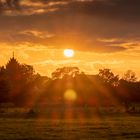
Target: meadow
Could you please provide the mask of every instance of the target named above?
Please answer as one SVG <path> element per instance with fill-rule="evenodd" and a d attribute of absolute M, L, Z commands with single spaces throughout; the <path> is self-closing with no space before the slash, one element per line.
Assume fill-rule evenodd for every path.
<path fill-rule="evenodd" d="M 44 117 L 23 117 L 19 116 L 13 117 L 7 117 L 1 116 L 0 119 L 0 140 L 136 140 L 140 139 L 140 115 L 137 114 L 133 115 L 121 113 L 121 114 L 116 115 L 118 114 L 103 115 L 99 117 L 93 115 L 93 117 L 88 119 L 89 118 L 68 118 L 58 119 L 50 118 L 48 119 Z"/>

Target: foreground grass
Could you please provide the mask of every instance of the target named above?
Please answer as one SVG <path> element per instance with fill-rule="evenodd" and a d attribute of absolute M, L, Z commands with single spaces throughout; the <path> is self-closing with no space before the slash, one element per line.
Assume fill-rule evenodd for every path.
<path fill-rule="evenodd" d="M 81 118 L 73 119 L 68 118 L 60 119 L 48 119 L 39 117 L 37 118 L 5 118 L 1 117 L 0 120 L 0 140 L 136 140 L 140 139 L 140 116 L 138 115 L 128 115 L 124 114 L 122 115 L 113 115 L 93 116 L 92 118 L 88 119 Z"/>

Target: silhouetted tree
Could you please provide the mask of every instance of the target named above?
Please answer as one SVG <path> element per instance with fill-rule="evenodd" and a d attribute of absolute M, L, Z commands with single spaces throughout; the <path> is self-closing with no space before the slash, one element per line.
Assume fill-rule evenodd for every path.
<path fill-rule="evenodd" d="M 135 72 L 131 71 L 133 70 L 129 70 L 124 74 L 123 79 L 129 82 L 136 82 L 137 80 L 137 78 Z"/>
<path fill-rule="evenodd" d="M 81 73 L 78 67 L 65 67 L 61 68 L 57 68 L 56 71 L 55 70 L 52 74 L 52 79 L 61 79 L 66 76 L 74 77 L 79 74 Z"/>
<path fill-rule="evenodd" d="M 0 80 L 6 79 L 6 71 L 3 65 L 1 68 L 0 66 Z"/>
<path fill-rule="evenodd" d="M 9 102 L 9 97 L 10 89 L 9 82 L 8 81 L 3 79 L 4 80 L 0 80 L 0 103 L 7 102 Z"/>
<path fill-rule="evenodd" d="M 14 54 L 13 56 L 6 65 L 6 67 L 0 67 L 0 84 L 1 96 L 6 97 L 7 95 L 7 100 L 8 98 L 9 102 L 13 102 L 17 105 L 23 104 L 21 105 L 23 105 L 27 103 L 27 100 L 32 100 L 33 94 L 35 94 L 36 91 L 34 89 L 35 85 L 37 88 L 37 80 L 39 76 L 40 75 L 36 75 L 34 70 L 33 66 L 28 65 L 24 64 L 20 64 L 14 57 Z M 5 91 L 5 94 L 3 94 L 4 92 L 2 91 Z"/>
<path fill-rule="evenodd" d="M 0 66 L 0 102 L 8 102 L 8 99 L 10 90 L 9 83 L 7 79 L 6 71 L 3 65 L 1 68 Z"/>
<path fill-rule="evenodd" d="M 129 108 L 129 104 L 135 102 L 140 102 L 140 82 L 136 81 L 136 77 L 134 72 L 128 71 L 123 78 L 119 80 L 118 75 L 114 75 L 110 69 L 100 69 L 98 75 L 87 75 L 80 71 L 78 67 L 64 67 L 56 69 L 52 74 L 52 79 L 47 78 L 49 77 L 44 77 L 40 75 L 35 73 L 34 67 L 26 64 L 20 64 L 13 56 L 6 65 L 5 67 L 3 66 L 0 67 L 0 103 L 5 102 L 13 102 L 16 106 L 34 105 L 46 103 L 55 104 L 55 107 L 64 107 L 69 102 L 64 97 L 65 93 L 71 89 L 76 94 L 76 98 L 73 105 L 80 106 L 92 106 L 105 105 L 109 105 L 115 101 L 118 103 L 122 102 L 125 103 L 126 109 L 127 111 Z"/>
<path fill-rule="evenodd" d="M 118 75 L 114 75 L 113 72 L 112 73 L 110 69 L 99 69 L 99 74 L 98 75 L 103 81 L 104 82 L 110 84 L 114 86 L 117 86 L 119 81 L 119 79 Z"/>

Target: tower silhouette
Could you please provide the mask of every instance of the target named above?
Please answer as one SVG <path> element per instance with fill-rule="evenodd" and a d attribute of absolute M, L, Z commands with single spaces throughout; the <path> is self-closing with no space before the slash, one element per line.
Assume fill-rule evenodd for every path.
<path fill-rule="evenodd" d="M 19 71 L 20 67 L 20 65 L 16 58 L 15 57 L 14 53 L 13 51 L 13 55 L 10 59 L 6 65 L 6 71 L 8 75 L 12 78 L 13 77 L 17 77 L 14 75 L 17 75 Z"/>

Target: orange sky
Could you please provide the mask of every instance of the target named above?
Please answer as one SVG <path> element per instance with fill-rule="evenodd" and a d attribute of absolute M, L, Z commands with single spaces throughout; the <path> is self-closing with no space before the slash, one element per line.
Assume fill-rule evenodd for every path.
<path fill-rule="evenodd" d="M 76 50 L 75 49 L 75 53 L 74 57 L 70 58 L 65 57 L 63 53 L 64 49 L 47 49 L 46 46 L 40 45 L 23 44 L 19 47 L 20 46 L 13 47 L 13 49 L 11 50 L 9 46 L 2 44 L 0 48 L 1 55 L 0 56 L 1 57 L 0 61 L 1 65 L 2 65 L 6 64 L 8 60 L 12 55 L 12 51 L 14 51 L 15 52 L 15 56 L 19 61 L 19 62 L 28 64 L 33 65 L 36 71 L 43 75 L 47 75 L 50 76 L 51 74 L 56 68 L 66 66 L 78 66 L 80 69 L 89 74 L 93 74 L 98 73 L 99 68 L 108 68 L 112 69 L 113 72 L 122 76 L 126 70 L 130 69 L 136 72 L 137 76 L 140 76 L 139 69 L 139 63 L 140 57 L 138 53 L 134 51 L 130 51 L 111 53 L 103 53 L 91 52 L 87 52 Z"/>
<path fill-rule="evenodd" d="M 70 0 L 72 1 L 64 0 L 57 0 L 46 1 L 40 0 L 36 1 L 28 0 L 26 1 L 22 0 L 18 3 L 13 3 L 7 4 L 5 0 L 0 4 L 0 65 L 5 65 L 11 56 L 13 51 L 19 62 L 33 65 L 36 71 L 43 75 L 50 75 L 56 68 L 64 66 L 77 66 L 86 73 L 93 74 L 97 73 L 100 68 L 110 68 L 115 73 L 121 76 L 129 69 L 134 71 L 140 78 L 140 64 L 139 66 L 140 58 L 140 29 L 139 31 L 140 19 L 139 17 L 140 13 L 140 1 L 136 0 L 125 0 L 121 1 L 117 0 Z M 67 48 L 75 49 L 75 56 L 72 58 L 66 58 L 63 54 L 63 50 Z"/>

